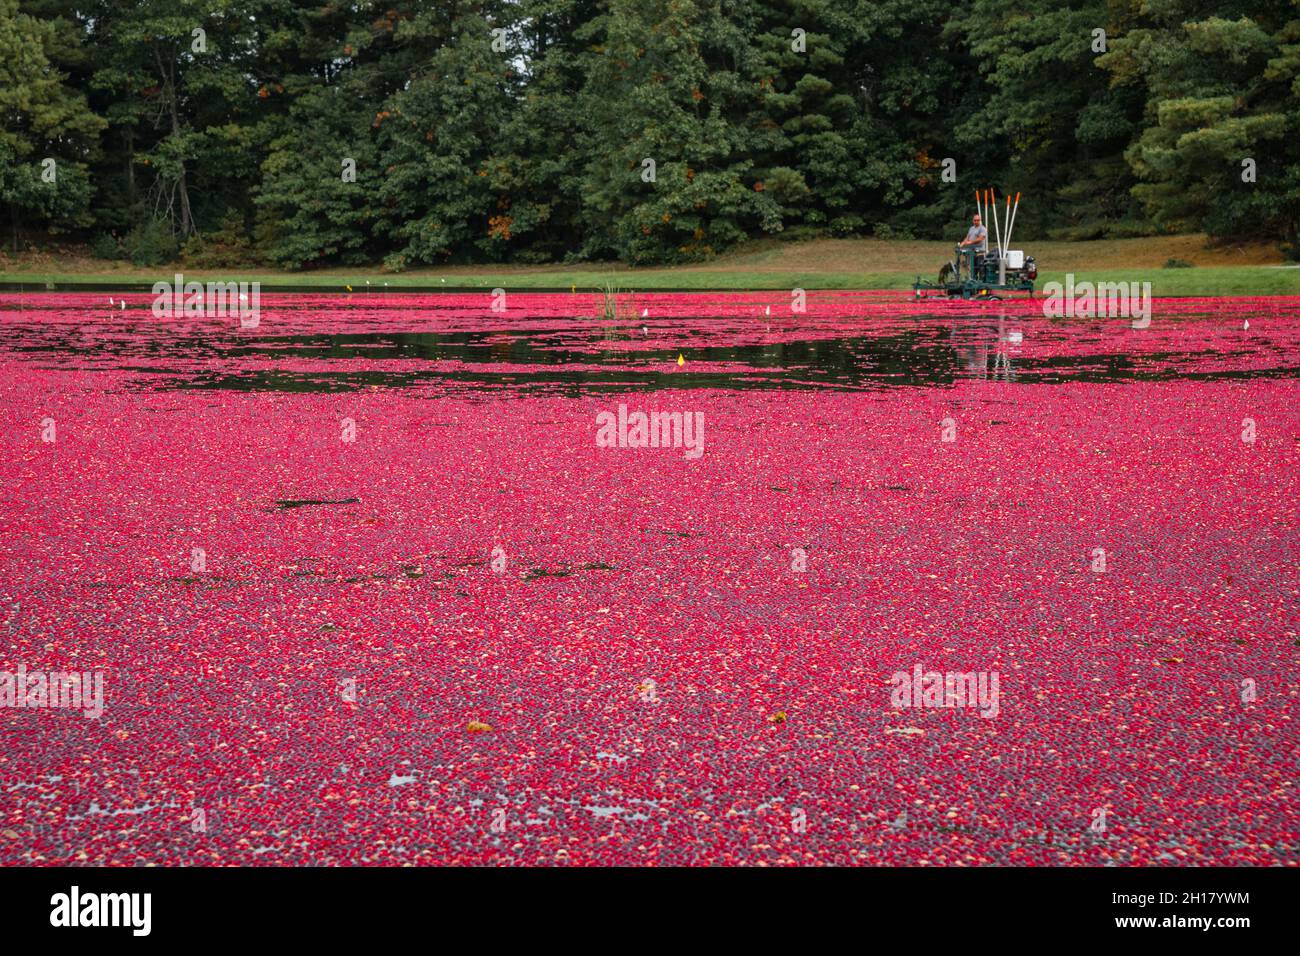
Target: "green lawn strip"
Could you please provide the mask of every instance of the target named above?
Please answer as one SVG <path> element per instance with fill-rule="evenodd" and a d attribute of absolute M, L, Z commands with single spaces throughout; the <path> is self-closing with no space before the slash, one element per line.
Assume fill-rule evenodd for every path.
<path fill-rule="evenodd" d="M 519 290 L 597 292 L 608 284 L 622 292 L 649 291 L 787 291 L 797 288 L 808 290 L 909 290 L 916 273 L 784 272 L 751 272 L 672 269 L 623 270 L 613 271 L 560 271 L 512 272 L 327 275 L 314 273 L 220 272 L 208 270 L 182 271 L 185 281 L 259 282 L 264 292 L 305 290 L 338 293 L 375 293 L 411 291 Z M 1083 271 L 1074 274 L 1075 282 L 1151 282 L 1153 296 L 1243 296 L 1300 294 L 1300 269 L 1252 266 Z M 0 276 L 0 288 L 10 291 L 74 290 L 84 288 L 108 291 L 151 291 L 154 281 L 172 281 L 176 271 L 157 270 L 134 273 L 7 273 Z M 1052 271 L 1040 273 L 1036 289 L 1040 295 L 1047 282 L 1066 282 L 1066 272 Z"/>
<path fill-rule="evenodd" d="M 1074 275 L 1075 285 L 1082 281 L 1099 282 L 1150 282 L 1153 297 L 1291 295 L 1300 294 L 1300 269 L 1251 266 L 1247 267 L 1210 267 L 1178 269 L 1083 271 Z M 1041 294 L 1047 282 L 1066 283 L 1066 272 L 1051 271 L 1039 274 L 1035 292 Z"/>

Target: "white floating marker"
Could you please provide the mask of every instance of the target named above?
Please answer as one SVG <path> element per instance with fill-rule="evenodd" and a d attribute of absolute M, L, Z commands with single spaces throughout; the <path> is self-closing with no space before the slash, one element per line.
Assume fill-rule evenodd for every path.
<path fill-rule="evenodd" d="M 642 318 L 648 317 L 648 308 L 643 308 Z"/>
<path fill-rule="evenodd" d="M 765 310 L 765 314 L 770 317 L 770 306 L 771 305 L 767 306 Z"/>
<path fill-rule="evenodd" d="M 1243 326 L 1243 330 L 1248 331 L 1250 326 L 1249 323 L 1249 319 L 1245 320 Z"/>

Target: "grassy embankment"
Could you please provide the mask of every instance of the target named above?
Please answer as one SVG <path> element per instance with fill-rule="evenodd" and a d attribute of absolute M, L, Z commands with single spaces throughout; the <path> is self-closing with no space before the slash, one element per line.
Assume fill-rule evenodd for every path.
<path fill-rule="evenodd" d="M 142 289 L 179 271 L 189 280 L 260 281 L 264 292 L 281 288 L 327 292 L 365 289 L 398 291 L 420 289 L 596 290 L 611 285 L 623 290 L 712 290 L 879 289 L 908 290 L 917 274 L 932 279 L 952 248 L 948 243 L 902 240 L 828 239 L 794 243 L 759 241 L 704 264 L 666 268 L 629 268 L 618 263 L 539 266 L 478 265 L 425 268 L 397 274 L 346 268 L 298 272 L 270 271 L 260 268 L 220 270 L 187 269 L 180 265 L 145 268 L 70 254 L 28 254 L 16 260 L 0 257 L 0 288 L 25 287 Z M 1080 242 L 1017 242 L 1037 259 L 1040 270 L 1038 289 L 1073 272 L 1076 281 L 1150 281 L 1155 296 L 1261 295 L 1300 294 L 1300 266 L 1289 266 L 1272 245 L 1260 244 L 1208 248 L 1202 235 Z M 1165 268 L 1171 258 L 1192 264 L 1190 268 Z"/>

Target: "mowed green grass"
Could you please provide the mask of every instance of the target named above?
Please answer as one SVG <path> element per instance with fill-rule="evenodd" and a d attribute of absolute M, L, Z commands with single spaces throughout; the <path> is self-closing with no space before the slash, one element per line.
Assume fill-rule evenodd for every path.
<path fill-rule="evenodd" d="M 701 291 L 876 290 L 909 291 L 917 274 L 841 273 L 683 272 L 596 272 L 582 271 L 538 274 L 454 275 L 445 283 L 431 283 L 428 276 L 372 276 L 367 289 L 366 276 L 266 273 L 223 273 L 184 270 L 185 281 L 257 281 L 267 293 L 276 289 L 339 292 L 391 291 L 491 289 L 594 292 L 602 290 L 607 282 L 622 292 L 647 291 Z M 1300 269 L 1257 267 L 1214 267 L 1199 269 L 1086 271 L 1073 274 L 1076 282 L 1150 282 L 1153 297 L 1214 296 L 1300 295 Z M 164 278 L 170 281 L 173 273 L 154 273 L 150 276 L 132 277 L 86 274 L 4 274 L 3 281 L 11 287 L 16 283 L 31 292 L 47 288 L 73 291 L 79 287 L 128 291 Z M 1067 282 L 1064 272 L 1048 272 L 1040 274 L 1036 289 L 1041 295 L 1047 282 Z"/>
<path fill-rule="evenodd" d="M 632 268 L 616 263 L 575 266 L 452 265 L 389 275 L 380 270 L 345 269 L 293 272 L 258 269 L 188 269 L 179 264 L 150 268 L 91 259 L 73 254 L 28 256 L 0 264 L 0 282 L 9 287 L 74 289 L 81 286 L 110 290 L 147 290 L 153 283 L 183 273 L 186 281 L 258 281 L 263 290 L 317 290 L 323 292 L 371 291 L 496 289 L 592 292 L 611 286 L 623 291 L 840 290 L 909 290 L 917 275 L 932 280 L 951 251 L 951 244 L 910 240 L 821 239 L 802 242 L 758 241 L 706 263 L 660 268 Z M 1025 251 L 1035 256 L 1040 268 L 1038 291 L 1049 281 L 1065 282 L 1068 272 L 1079 282 L 1150 282 L 1154 296 L 1236 296 L 1300 294 L 1300 267 L 1289 267 L 1271 245 L 1210 246 L 1203 236 L 1169 236 L 1143 239 L 1023 243 Z M 1192 263 L 1191 268 L 1165 268 L 1170 258 Z"/>

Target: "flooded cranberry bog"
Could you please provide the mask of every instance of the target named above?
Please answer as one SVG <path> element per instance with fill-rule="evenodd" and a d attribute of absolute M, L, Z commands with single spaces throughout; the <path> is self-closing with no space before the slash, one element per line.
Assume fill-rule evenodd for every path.
<path fill-rule="evenodd" d="M 1040 301 L 918 302 L 898 293 L 811 293 L 797 314 L 788 294 L 635 294 L 610 317 L 594 294 L 263 295 L 255 325 L 229 317 L 154 317 L 149 294 L 109 306 L 107 293 L 0 293 L 1 671 L 11 675 L 0 724 L 0 864 L 523 864 L 1296 865 L 1298 857 L 1300 512 L 1300 298 L 1158 299 L 1144 329 L 1123 318 L 1046 319 Z M 102 679 L 99 708 L 59 706 L 52 675 L 76 673 L 80 690 Z"/>

